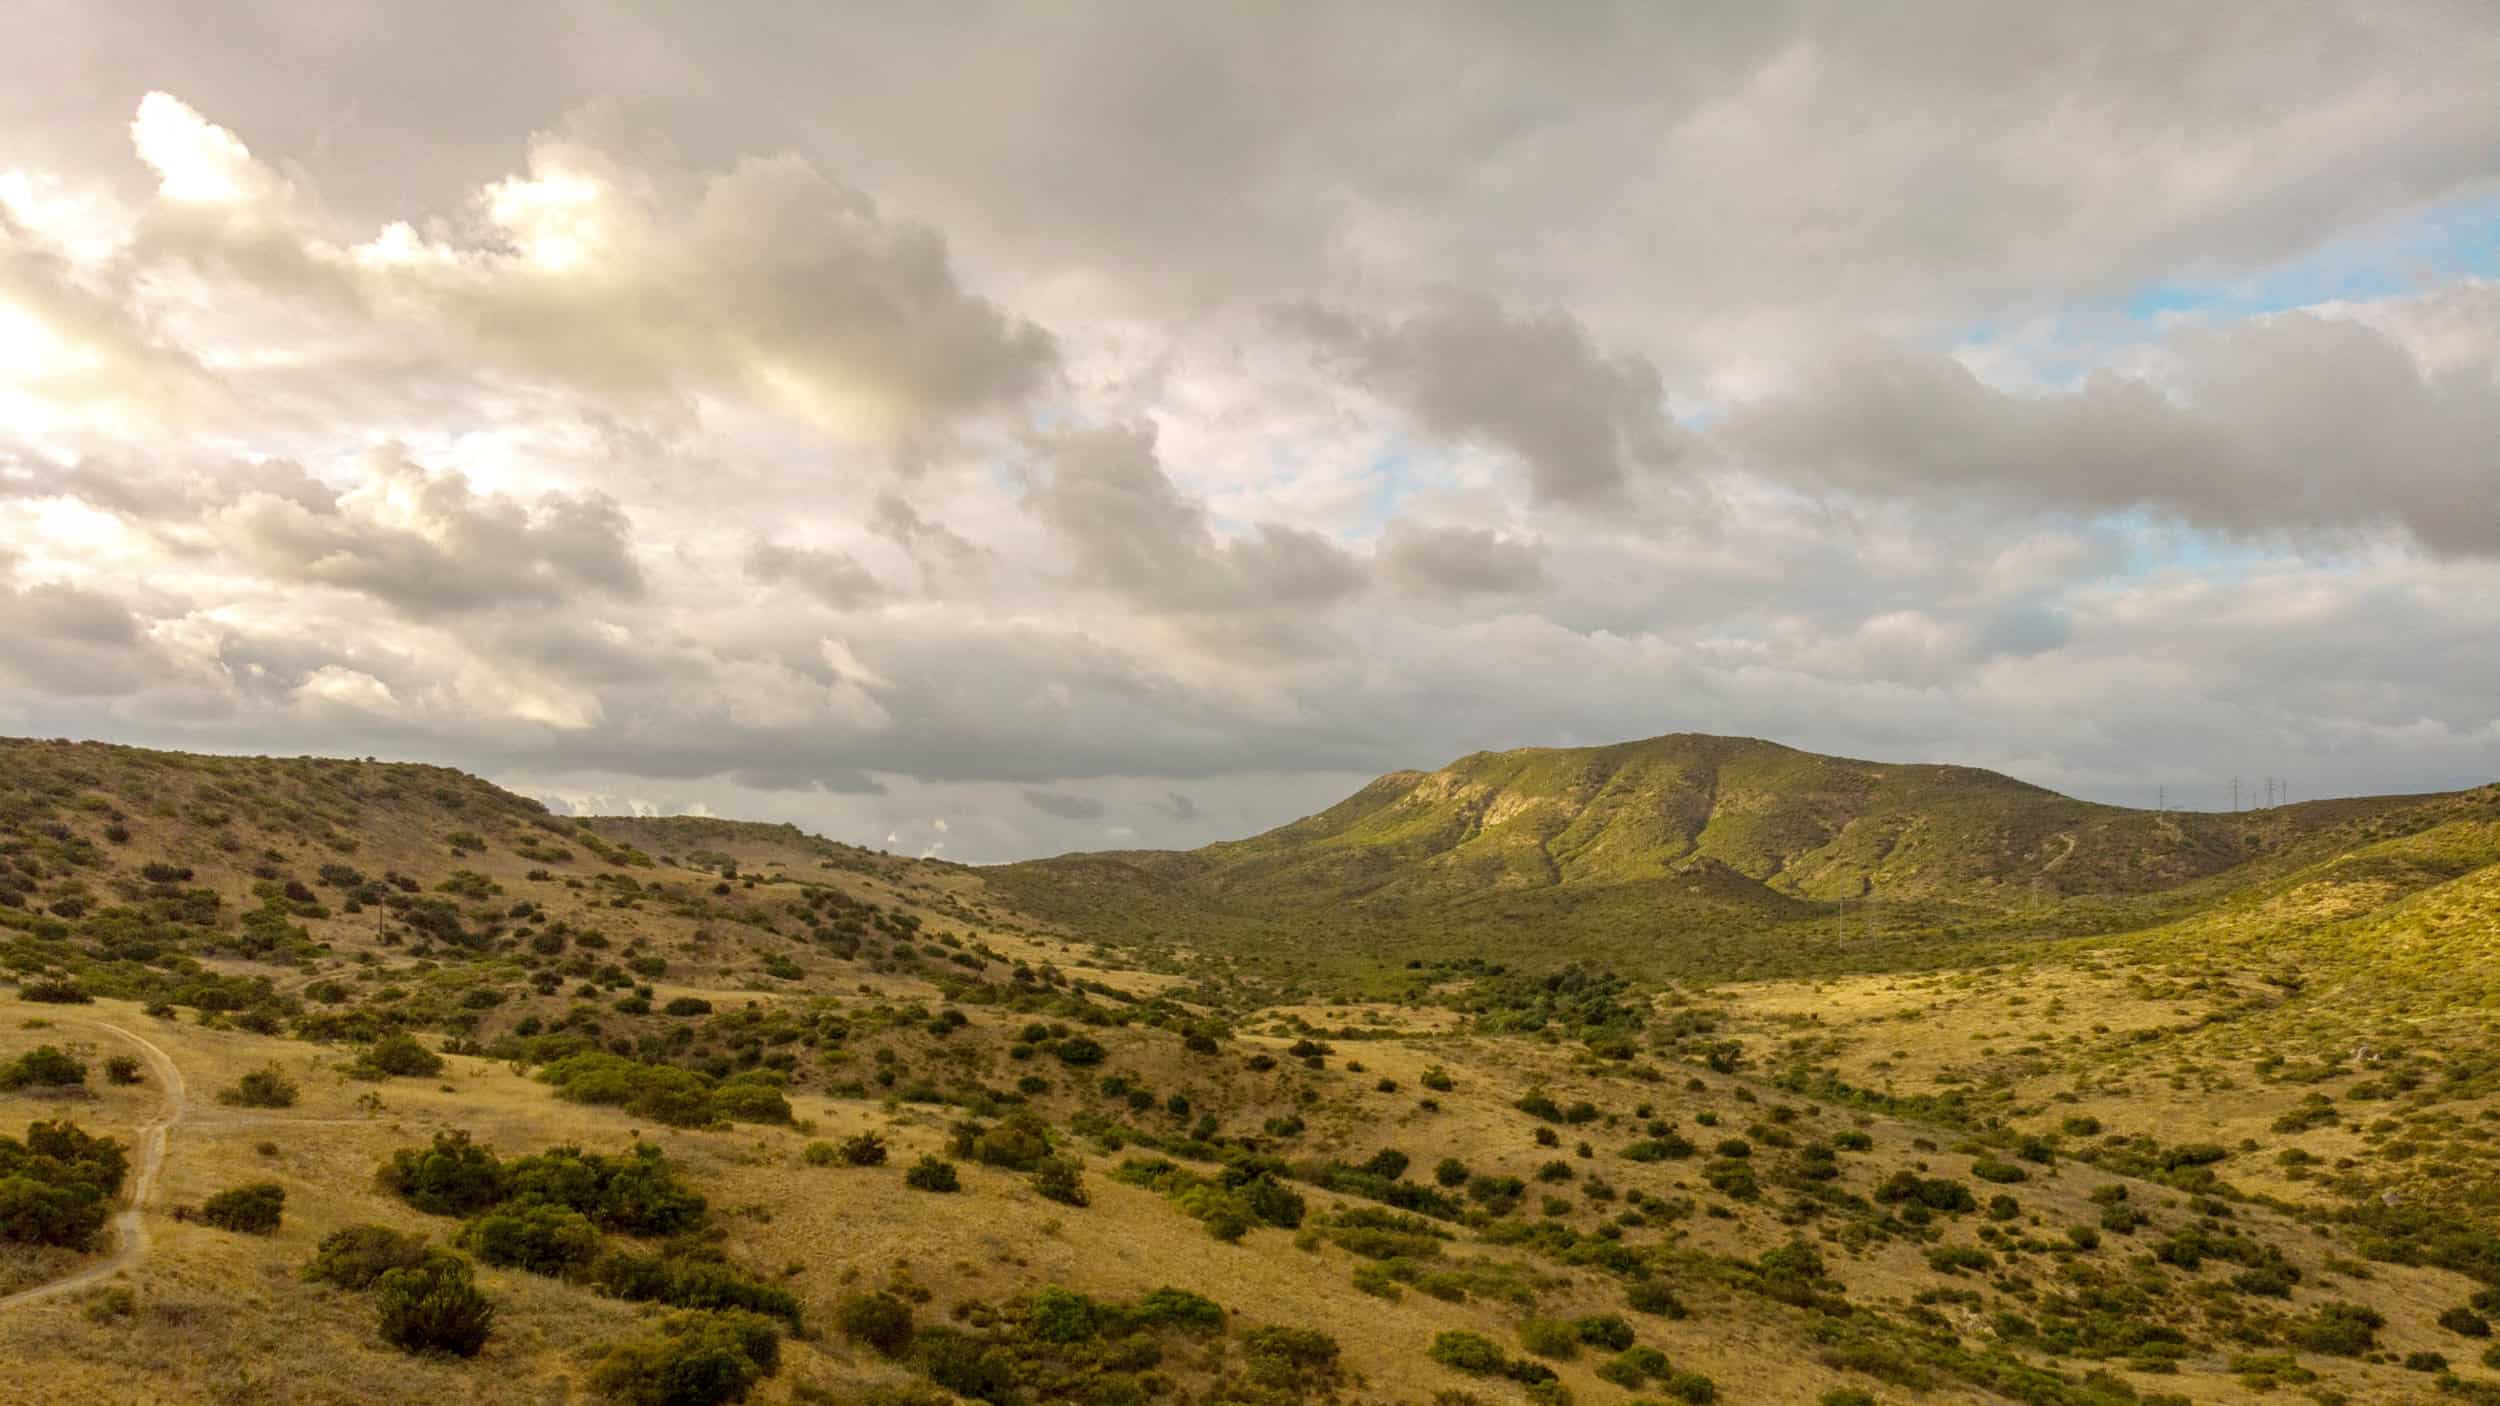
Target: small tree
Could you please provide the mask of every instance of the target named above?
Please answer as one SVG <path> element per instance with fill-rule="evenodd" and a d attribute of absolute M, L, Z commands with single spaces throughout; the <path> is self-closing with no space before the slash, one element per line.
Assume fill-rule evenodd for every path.
<path fill-rule="evenodd" d="M 914 1189 L 944 1193 L 958 1191 L 960 1185 L 956 1167 L 952 1162 L 934 1155 L 925 1155 L 906 1173 L 906 1184 Z"/>

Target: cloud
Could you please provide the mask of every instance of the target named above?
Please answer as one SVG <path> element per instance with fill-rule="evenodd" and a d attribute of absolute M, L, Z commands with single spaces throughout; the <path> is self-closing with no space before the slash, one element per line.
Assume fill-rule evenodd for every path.
<path fill-rule="evenodd" d="M 1540 545 L 1488 529 L 1448 525 L 1416 525 L 1402 522 L 1392 525 L 1379 548 L 1386 575 L 1403 589 L 1425 597 L 1446 598 L 1485 594 L 1514 595 L 1539 591 L 1551 584 Z"/>
<path fill-rule="evenodd" d="M 1350 552 L 1312 531 L 1263 522 L 1246 535 L 1221 540 L 1212 532 L 1204 505 L 1182 494 L 1157 460 L 1155 431 L 1143 425 L 1076 431 L 1060 437 L 1053 450 L 1049 479 L 1034 490 L 1029 505 L 1071 555 L 1078 581 L 1114 592 L 1153 612 L 1220 616 L 1323 608 L 1361 590 L 1367 584 L 1363 566 Z"/>
<path fill-rule="evenodd" d="M 1106 805 L 1100 800 L 1080 795 L 1031 789 L 1022 792 L 1026 803 L 1040 812 L 1063 819 L 1092 820 L 1101 818 L 1106 812 Z"/>
<path fill-rule="evenodd" d="M 474 189 L 469 217 L 356 228 L 330 211 L 307 181 L 260 160 L 240 139 L 172 96 L 150 93 L 130 127 L 138 153 L 158 177 L 112 275 L 140 304 L 143 320 L 98 307 L 20 248 L 0 265 L 1 284 L 74 354 L 146 372 L 187 400 L 255 394 L 310 409 L 352 394 L 345 381 L 387 386 L 396 396 L 426 398 L 448 384 L 514 383 L 547 389 L 635 415 L 682 416 L 723 395 L 747 400 L 821 431 L 916 454 L 956 422 L 1020 403 L 1048 379 L 1057 358 L 1050 335 L 963 288 L 944 239 L 928 226 L 887 219 L 866 196 L 788 152 L 699 169 L 607 107 L 587 106 L 531 140 L 524 170 Z M 142 340 L 139 325 L 191 332 L 249 317 L 291 331 L 304 353 L 207 369 Z M 182 290 L 214 284 L 215 298 L 195 302 Z"/>
<path fill-rule="evenodd" d="M 956 11 L 655 8 L 586 28 L 549 9 L 436 7 L 369 34 L 256 0 L 208 9 L 142 1 L 148 21 L 67 6 L 11 52 L 9 168 L 0 182 L 0 731 L 250 751 L 426 756 L 551 794 L 772 819 L 917 848 L 947 815 L 949 853 L 978 861 L 1101 844 L 1115 817 L 1149 845 L 1243 833 L 1334 801 L 1372 774 L 1488 747 L 1603 742 L 1679 728 L 1753 733 L 1847 754 L 1978 762 L 2115 801 L 2273 771 L 2326 791 L 2452 785 L 2500 774 L 2489 402 L 2500 369 L 2486 235 L 2500 224 L 2500 37 L 2479 3 L 2196 7 L 1750 7 L 1162 12 L 1110 0 Z M 1025 791 L 1102 806 L 1089 818 L 1037 807 Z"/>
<path fill-rule="evenodd" d="M 2348 316 L 2297 311 L 2227 326 L 2186 326 L 2147 351 L 2142 371 L 2098 370 L 2073 389 L 2033 393 L 1998 390 L 1949 358 L 1869 345 L 1826 360 L 1790 392 L 1739 410 L 1718 434 L 1733 456 L 1762 473 L 1864 494 L 1972 495 L 2015 511 L 2153 511 L 2226 533 L 2294 532 L 2343 539 L 2374 528 L 2398 527 L 2436 551 L 2500 554 L 2500 503 L 2488 490 L 2491 446 L 2500 434 L 2500 284 L 2471 287 L 2484 315 L 2479 331 L 2458 324 L 2455 289 L 2434 304 L 2437 361 L 2406 345 L 2404 307 L 2378 308 L 2379 327 Z"/>
<path fill-rule="evenodd" d="M 823 549 L 790 547 L 759 541 L 750 547 L 742 562 L 748 577 L 764 584 L 792 583 L 836 609 L 854 609 L 877 601 L 885 592 L 875 576 L 845 553 Z"/>
<path fill-rule="evenodd" d="M 1597 348 L 1583 323 L 1566 311 L 1514 316 L 1485 296 L 1451 295 L 1401 322 L 1372 322 L 1311 304 L 1283 307 L 1276 313 L 1280 323 L 1312 339 L 1355 380 L 1401 407 L 1428 432 L 1454 441 L 1482 441 L 1514 454 L 1527 470 L 1531 494 L 1540 501 L 1593 508 L 1624 502 L 1636 478 L 1674 465 L 1682 451 L 1680 435 L 1665 417 L 1665 394 L 1657 368 L 1639 354 L 1608 355 Z"/>
<path fill-rule="evenodd" d="M 645 586 L 630 547 L 630 525 L 618 504 L 602 495 L 546 494 L 528 505 L 504 495 L 478 495 L 459 472 L 433 473 L 395 454 L 378 450 L 365 461 L 365 479 L 337 495 L 309 488 L 292 496 L 248 486 L 206 514 L 192 538 L 231 541 L 246 562 L 272 577 L 357 591 L 415 617 L 452 615 L 517 604 L 555 604 L 579 592 L 632 601 Z"/>

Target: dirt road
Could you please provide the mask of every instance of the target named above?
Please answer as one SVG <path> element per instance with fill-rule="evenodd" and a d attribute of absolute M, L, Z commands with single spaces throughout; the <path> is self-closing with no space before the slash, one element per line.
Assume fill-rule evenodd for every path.
<path fill-rule="evenodd" d="M 60 1020 L 61 1024 L 73 1024 L 110 1033 L 135 1047 L 147 1063 L 163 1095 L 158 1114 L 140 1130 L 135 1173 L 128 1187 L 128 1203 L 110 1222 L 115 1246 L 106 1258 L 59 1279 L 0 1298 L 0 1311 L 59 1295 L 96 1283 L 142 1260 L 150 1245 L 143 1211 L 163 1166 L 169 1132 L 188 1112 L 186 1088 L 179 1069 L 161 1048 L 138 1034 L 107 1022 Z"/>

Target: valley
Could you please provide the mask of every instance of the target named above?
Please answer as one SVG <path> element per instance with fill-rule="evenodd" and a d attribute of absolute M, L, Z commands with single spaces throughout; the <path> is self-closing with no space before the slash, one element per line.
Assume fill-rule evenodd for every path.
<path fill-rule="evenodd" d="M 1851 762 L 1740 739 L 1673 737 L 1609 748 L 1481 754 L 1434 773 L 1395 773 L 1304 822 L 1204 851 L 1071 856 L 988 869 L 901 858 L 777 827 L 703 818 L 568 818 L 457 771 L 376 761 L 213 757 L 83 743 L 1 741 L 0 1398 L 64 1400 L 1177 1403 L 2149 1403 L 2500 1402 L 2500 788 L 2196 816 L 2092 806 L 1979 770 Z"/>

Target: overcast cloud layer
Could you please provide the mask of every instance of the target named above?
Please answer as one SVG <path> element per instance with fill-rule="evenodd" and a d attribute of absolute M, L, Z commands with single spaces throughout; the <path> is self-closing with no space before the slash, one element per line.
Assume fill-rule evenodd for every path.
<path fill-rule="evenodd" d="M 969 860 L 1231 837 L 1322 807 L 1373 774 L 1489 748 L 1729 731 L 1854 755 L 1981 764 L 2099 800 L 2217 807 L 2283 776 L 2296 796 L 2461 786 L 2500 778 L 2500 83 L 2500 14 L 2486 2 L 2024 6 L 1175 6 L 21 5 L 0 68 L 0 730 L 218 750 L 371 754 L 460 764 L 558 804 L 790 819 L 848 840 Z"/>

